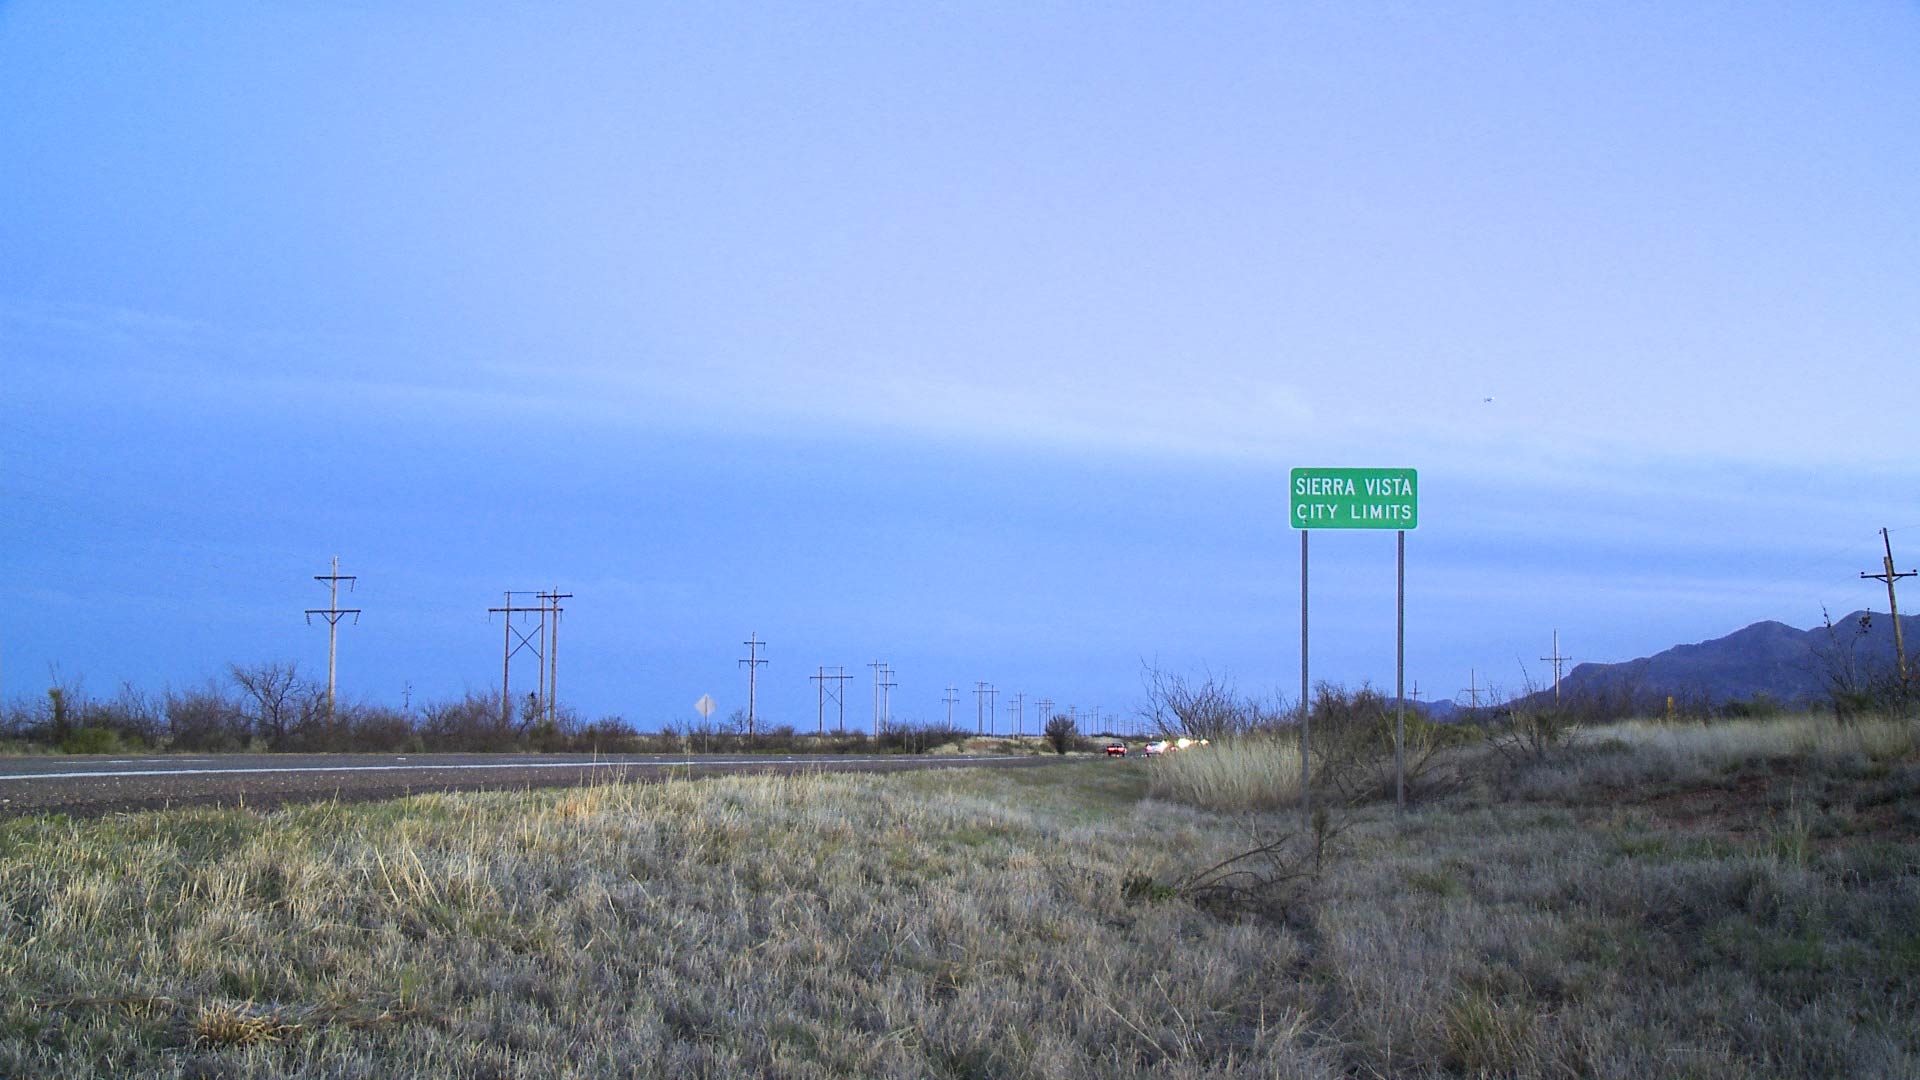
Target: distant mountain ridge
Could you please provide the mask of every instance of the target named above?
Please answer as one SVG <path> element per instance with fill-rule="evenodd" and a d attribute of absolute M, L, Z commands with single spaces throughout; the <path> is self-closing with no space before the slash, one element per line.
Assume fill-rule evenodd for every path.
<path fill-rule="evenodd" d="M 1629 697 L 1637 701 L 1660 700 L 1669 695 L 1692 702 L 1722 703 L 1764 695 L 1778 702 L 1804 704 L 1826 701 L 1835 666 L 1848 665 L 1862 675 L 1887 673 L 1895 666 L 1893 624 L 1889 614 L 1857 611 L 1826 625 L 1800 630 L 1779 621 L 1760 621 L 1720 638 L 1673 647 L 1653 655 L 1617 663 L 1581 663 L 1562 675 L 1561 696 Z M 1900 622 L 1910 655 L 1920 644 L 1920 616 L 1901 616 Z M 1550 685 L 1540 693 L 1552 696 Z"/>

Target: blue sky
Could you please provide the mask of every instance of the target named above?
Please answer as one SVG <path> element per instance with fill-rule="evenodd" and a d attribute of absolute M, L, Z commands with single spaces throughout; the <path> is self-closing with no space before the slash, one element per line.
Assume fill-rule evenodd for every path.
<path fill-rule="evenodd" d="M 1920 326 L 1920 9 L 1909 3 L 1614 5 L 831 5 L 0 3 L 0 148 L 0 696 L 39 693 L 54 666 L 92 691 L 193 685 L 235 662 L 294 659 L 324 677 L 325 630 L 303 623 L 331 555 L 362 580 L 339 660 L 343 695 L 394 704 L 496 686 L 503 589 L 572 591 L 561 643 L 561 690 L 585 715 L 684 723 L 701 693 L 742 705 L 747 634 L 769 641 L 763 713 L 810 727 L 816 664 L 848 668 L 850 720 L 870 721 L 867 661 L 893 663 L 896 716 L 936 719 L 949 684 L 1131 712 L 1145 661 L 1291 695 L 1298 677 L 1298 540 L 1284 516 L 1292 465 L 1410 466 L 1421 470 L 1421 527 L 1408 537 L 1408 672 L 1426 698 L 1543 675 L 1553 630 L 1575 660 L 1619 661 L 1772 617 L 1798 625 L 1886 600 L 1871 581 L 1882 525 L 1920 563 L 1911 430 Z M 1393 536 L 1322 533 L 1314 538 L 1314 677 L 1392 684 Z"/>

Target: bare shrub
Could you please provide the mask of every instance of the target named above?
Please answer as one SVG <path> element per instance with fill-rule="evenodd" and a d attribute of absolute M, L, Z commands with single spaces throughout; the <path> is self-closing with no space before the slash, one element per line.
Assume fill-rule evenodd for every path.
<path fill-rule="evenodd" d="M 357 705 L 338 713 L 342 749 L 376 752 L 398 752 L 424 750 L 424 742 L 416 733 L 410 719 L 406 714 L 388 707 Z"/>
<path fill-rule="evenodd" d="M 1316 791 L 1328 792 L 1344 803 L 1355 804 L 1395 796 L 1395 738 L 1401 726 L 1401 712 L 1397 704 L 1366 684 L 1352 691 L 1324 683 L 1316 687 L 1311 721 L 1312 783 Z M 1456 776 L 1443 767 L 1442 751 L 1447 744 L 1443 728 L 1412 707 L 1404 710 L 1404 733 L 1401 742 L 1402 771 L 1409 799 L 1429 798 L 1455 787 Z"/>
<path fill-rule="evenodd" d="M 165 704 L 129 683 L 123 683 L 116 697 L 103 701 L 82 700 L 79 705 L 80 727 L 84 730 L 96 730 L 110 733 L 118 746 L 128 747 L 151 746 L 159 741 L 165 730 Z"/>
<path fill-rule="evenodd" d="M 1046 721 L 1043 731 L 1047 744 L 1059 755 L 1064 755 L 1078 743 L 1077 723 L 1067 714 L 1056 714 Z"/>
<path fill-rule="evenodd" d="M 1913 682 L 1902 679 L 1894 664 L 1862 656 L 1861 646 L 1870 633 L 1874 616 L 1871 612 L 1863 613 L 1844 636 L 1823 607 L 1823 624 L 1828 644 L 1816 647 L 1814 662 L 1825 686 L 1829 702 L 1837 722 L 1845 724 L 1873 714 L 1907 715 L 1913 712 L 1918 694 Z"/>
<path fill-rule="evenodd" d="M 196 751 L 226 751 L 244 749 L 251 740 L 251 726 L 244 710 L 224 693 L 217 684 L 211 682 L 200 688 L 168 693 L 166 697 L 166 717 L 170 745 L 177 749 Z"/>
<path fill-rule="evenodd" d="M 419 733 L 426 749 L 438 751 L 500 751 L 515 748 L 518 733 L 505 723 L 498 694 L 469 693 L 457 701 L 427 704 L 422 711 Z"/>
<path fill-rule="evenodd" d="M 599 753 L 639 753 L 646 740 L 621 716 L 608 716 L 584 725 L 574 737 L 574 749 Z M 677 733 L 669 726 L 662 729 L 659 737 L 663 745 L 677 741 Z"/>
<path fill-rule="evenodd" d="M 886 725 L 876 745 L 879 750 L 923 754 L 943 746 L 964 742 L 972 734 L 964 729 L 941 722 L 923 724 L 908 724 Z"/>
<path fill-rule="evenodd" d="M 1576 711 L 1541 702 L 1535 694 L 1510 703 L 1503 720 L 1492 724 L 1486 729 L 1485 742 L 1499 760 L 1511 768 L 1542 763 L 1577 741 L 1584 727 Z"/>
<path fill-rule="evenodd" d="M 1284 706 L 1265 707 L 1253 698 L 1240 696 L 1231 680 L 1208 671 L 1197 680 L 1143 663 L 1142 679 L 1146 690 L 1146 703 L 1139 714 L 1155 732 L 1165 736 L 1217 740 L 1282 724 L 1287 714 Z"/>
<path fill-rule="evenodd" d="M 228 668 L 228 677 L 240 693 L 240 702 L 253 729 L 272 749 L 285 749 L 296 722 L 304 719 L 310 723 L 317 699 L 324 701 L 323 692 L 300 676 L 297 663 L 293 661 L 269 661 L 249 665 L 231 664 Z"/>
<path fill-rule="evenodd" d="M 1163 885 L 1150 877 L 1138 874 L 1126 880 L 1122 889 L 1131 897 L 1178 896 L 1220 917 L 1250 917 L 1284 925 L 1304 926 L 1328 862 L 1336 853 L 1336 840 L 1346 827 L 1323 807 L 1314 811 L 1307 826 L 1289 829 L 1260 840 L 1255 846 Z"/>

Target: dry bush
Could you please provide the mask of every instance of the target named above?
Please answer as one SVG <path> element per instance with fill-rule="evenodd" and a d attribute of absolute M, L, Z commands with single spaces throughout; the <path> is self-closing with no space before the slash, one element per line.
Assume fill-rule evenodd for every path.
<path fill-rule="evenodd" d="M 1324 683 L 1316 688 L 1310 729 L 1313 754 L 1311 783 L 1316 791 L 1349 806 L 1396 797 L 1396 733 L 1403 723 L 1400 707 L 1369 686 L 1350 691 Z M 1449 744 L 1445 729 L 1409 707 L 1404 710 L 1404 737 L 1399 741 L 1407 800 L 1417 802 L 1437 797 L 1457 787 L 1458 777 L 1444 753 Z"/>
<path fill-rule="evenodd" d="M 1179 896 L 1202 909 L 1225 917 L 1251 917 L 1282 925 L 1305 925 L 1326 865 L 1335 853 L 1335 842 L 1346 826 L 1323 807 L 1314 811 L 1308 826 L 1282 828 L 1251 847 L 1197 870 L 1187 872 L 1164 887 L 1150 878 L 1130 877 L 1126 887 L 1132 895 Z"/>
<path fill-rule="evenodd" d="M 1259 731 L 1277 729 L 1286 723 L 1289 711 L 1280 703 L 1269 708 L 1253 698 L 1241 696 L 1231 679 L 1208 671 L 1197 679 L 1142 663 L 1142 680 L 1147 700 L 1139 715 L 1153 731 L 1167 738 L 1187 737 L 1217 741 Z"/>

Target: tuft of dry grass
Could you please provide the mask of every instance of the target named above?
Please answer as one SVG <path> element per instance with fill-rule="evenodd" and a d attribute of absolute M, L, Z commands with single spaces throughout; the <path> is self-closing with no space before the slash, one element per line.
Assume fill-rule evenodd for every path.
<path fill-rule="evenodd" d="M 1300 829 L 1292 811 L 1216 810 L 1148 795 L 1166 762 L 1087 760 L 1050 769 L 718 779 L 524 793 L 436 794 L 384 803 L 151 813 L 78 821 L 52 815 L 0 821 L 0 1076 L 253 1076 L 1330 1077 L 1919 1075 L 1920 843 L 1878 786 L 1904 782 L 1897 740 L 1815 748 L 1749 765 L 1797 785 L 1771 827 L 1740 833 L 1623 797 L 1609 778 L 1670 753 L 1652 731 L 1643 742 L 1609 733 L 1553 767 L 1577 770 L 1554 799 L 1486 787 L 1458 792 L 1401 818 L 1379 803 L 1343 810 L 1338 846 L 1278 905 L 1258 893 L 1266 866 L 1298 867 L 1297 854 L 1234 858 Z M 1752 761 L 1747 751 L 1696 751 L 1714 761 Z"/>
<path fill-rule="evenodd" d="M 299 1026 L 286 1022 L 274 1011 L 260 1011 L 251 1003 L 202 1003 L 192 1021 L 192 1040 L 194 1045 L 202 1048 L 243 1047 L 266 1043 L 276 1043 L 300 1031 Z"/>
<path fill-rule="evenodd" d="M 1255 734 L 1170 753 L 1148 761 L 1150 790 L 1154 797 L 1225 812 L 1274 809 L 1299 803 L 1300 756 L 1297 739 L 1279 735 Z"/>

